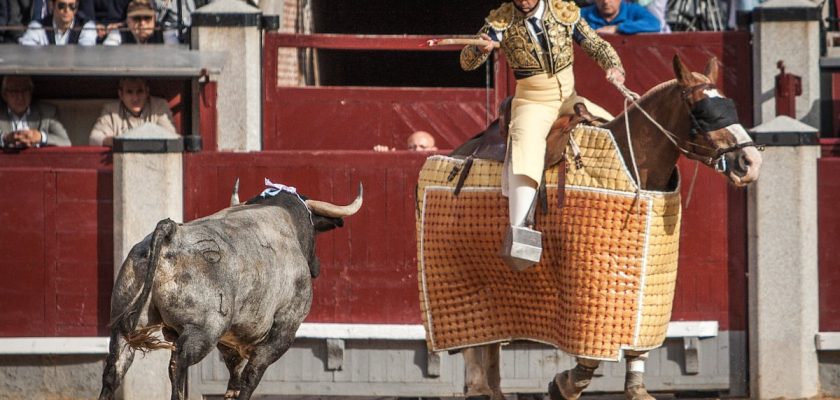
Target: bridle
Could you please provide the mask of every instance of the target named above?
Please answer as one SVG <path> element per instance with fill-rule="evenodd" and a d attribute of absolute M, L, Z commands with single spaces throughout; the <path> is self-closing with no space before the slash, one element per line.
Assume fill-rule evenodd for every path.
<path fill-rule="evenodd" d="M 722 148 L 716 148 L 703 145 L 690 141 L 681 138 L 658 123 L 647 111 L 643 109 L 637 101 L 641 97 L 627 88 L 622 84 L 613 83 L 625 97 L 625 115 L 627 115 L 627 102 L 634 104 L 639 111 L 669 139 L 680 152 L 688 158 L 702 163 L 720 172 L 724 172 L 727 168 L 725 155 L 748 147 L 753 147 L 763 151 L 763 146 L 756 145 L 752 140 Z M 702 135 L 708 143 L 714 143 L 711 137 L 711 133 L 728 125 L 721 126 L 715 129 L 708 128 L 718 126 L 712 121 L 705 121 L 700 110 L 695 110 L 698 104 L 705 100 L 710 100 L 715 103 L 714 107 L 716 111 L 725 110 L 728 118 L 734 116 L 733 123 L 738 123 L 734 103 L 731 99 L 723 98 L 706 98 L 696 103 L 692 103 L 692 95 L 698 90 L 717 89 L 713 83 L 702 83 L 691 87 L 682 89 L 681 93 L 683 101 L 688 109 L 691 117 L 692 129 L 691 135 Z"/>
<path fill-rule="evenodd" d="M 681 92 L 683 100 L 688 108 L 691 119 L 691 137 L 701 135 L 709 143 L 714 143 L 711 133 L 735 124 L 739 124 L 737 113 L 734 102 L 730 98 L 716 97 L 706 97 L 696 102 L 692 101 L 693 95 L 698 91 L 713 90 L 717 89 L 713 83 L 702 83 L 688 88 L 684 88 Z M 762 151 L 764 146 L 758 146 L 751 140 L 723 148 L 713 148 L 690 141 L 688 147 L 701 149 L 710 151 L 702 152 L 685 150 L 680 146 L 676 146 L 689 158 L 697 160 L 713 168 L 720 173 L 727 170 L 725 155 L 749 147 L 754 147 Z"/>

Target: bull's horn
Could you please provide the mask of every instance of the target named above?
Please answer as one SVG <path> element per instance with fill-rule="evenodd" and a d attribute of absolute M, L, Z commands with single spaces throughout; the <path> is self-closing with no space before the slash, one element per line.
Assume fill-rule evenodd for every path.
<path fill-rule="evenodd" d="M 239 179 L 237 176 L 233 189 L 230 201 L 230 207 L 235 206 L 240 204 L 239 195 Z"/>
<path fill-rule="evenodd" d="M 360 181 L 357 198 L 352 203 L 345 206 L 339 206 L 326 202 L 314 200 L 306 200 L 306 205 L 314 212 L 325 217 L 340 218 L 350 216 L 356 213 L 362 205 L 363 201 L 363 188 Z"/>

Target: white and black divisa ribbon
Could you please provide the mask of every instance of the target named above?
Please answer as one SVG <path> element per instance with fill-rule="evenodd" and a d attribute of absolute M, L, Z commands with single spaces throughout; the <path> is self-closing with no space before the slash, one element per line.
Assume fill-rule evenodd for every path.
<path fill-rule="evenodd" d="M 312 219 L 312 211 L 308 206 L 305 201 L 300 195 L 295 187 L 289 186 L 282 184 L 273 182 L 267 178 L 264 178 L 264 183 L 267 188 L 259 195 L 262 197 L 273 197 L 277 195 L 282 192 L 286 192 L 295 195 L 300 201 L 304 206 L 309 213 L 310 221 L 314 226 L 314 222 Z"/>

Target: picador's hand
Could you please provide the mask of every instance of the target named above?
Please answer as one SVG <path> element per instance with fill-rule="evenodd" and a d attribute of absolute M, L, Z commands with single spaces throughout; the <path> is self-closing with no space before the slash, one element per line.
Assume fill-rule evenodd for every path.
<path fill-rule="evenodd" d="M 494 44 L 492 39 L 491 39 L 489 35 L 482 33 L 481 35 L 480 33 L 480 38 L 488 42 L 487 46 L 481 47 L 480 46 L 481 51 L 485 54 L 492 52 L 494 48 Z"/>
<path fill-rule="evenodd" d="M 625 81 L 625 76 L 624 71 L 619 68 L 614 67 L 607 70 L 606 79 L 612 83 L 618 85 L 623 85 Z"/>

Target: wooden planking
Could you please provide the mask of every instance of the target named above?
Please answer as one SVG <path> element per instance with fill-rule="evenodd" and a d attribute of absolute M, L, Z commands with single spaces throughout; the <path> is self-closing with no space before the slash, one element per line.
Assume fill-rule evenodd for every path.
<path fill-rule="evenodd" d="M 418 130 L 425 130 L 434 133 L 439 148 L 453 148 L 475 134 L 483 130 L 486 125 L 485 108 L 485 91 L 481 89 L 459 89 L 379 88 L 326 87 L 322 88 L 277 88 L 266 97 L 276 96 L 271 100 L 266 101 L 264 143 L 265 150 L 369 150 L 379 143 L 403 150 L 408 134 Z"/>
<path fill-rule="evenodd" d="M 818 227 L 819 243 L 818 247 L 819 271 L 820 332 L 840 332 L 840 304 L 837 300 L 840 292 L 840 248 L 837 244 L 840 237 L 840 210 L 837 206 L 840 202 L 840 182 L 837 178 L 840 174 L 840 157 L 826 157 L 818 160 Z"/>
<path fill-rule="evenodd" d="M 689 205 L 685 207 L 696 163 L 683 158 L 679 163 L 682 179 L 682 202 L 684 207 L 682 217 L 679 268 L 672 321 L 685 321 L 714 320 L 719 321 L 721 330 L 746 330 L 746 275 L 747 263 L 745 251 L 746 243 L 746 212 L 745 191 L 732 187 L 726 178 L 704 166 L 700 165 Z"/>
<path fill-rule="evenodd" d="M 258 194 L 264 189 L 263 179 L 294 186 L 302 193 L 313 198 L 345 204 L 355 198 L 358 181 L 363 182 L 365 189 L 365 204 L 357 215 L 346 219 L 344 227 L 318 236 L 317 245 L 318 256 L 321 262 L 321 276 L 315 280 L 315 294 L 308 322 L 385 323 L 399 324 L 420 322 L 417 288 L 414 231 L 414 187 L 419 170 L 425 158 L 425 154 L 410 152 L 375 153 L 371 152 L 264 152 L 248 154 L 226 153 L 206 153 L 188 154 L 185 158 L 186 188 L 201 188 L 185 193 L 185 218 L 189 220 L 212 213 L 228 205 L 232 184 L 238 176 L 241 180 L 240 196 L 243 201 Z"/>
<path fill-rule="evenodd" d="M 43 149 L 0 155 L 0 185 L 8 189 L 0 199 L 0 207 L 10 212 L 0 212 L 0 250 L 5 256 L 0 262 L 0 273 L 13 278 L 15 283 L 0 289 L 0 336 L 89 336 L 106 335 L 113 274 L 112 215 L 112 179 L 110 155 L 97 148 L 81 149 Z M 16 210 L 21 205 L 25 210 Z"/>

